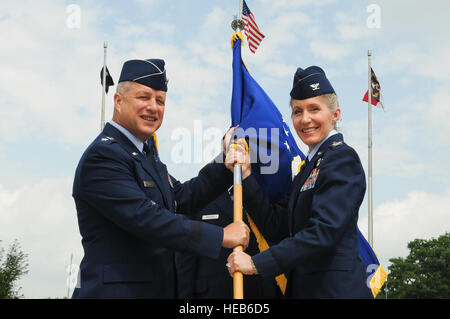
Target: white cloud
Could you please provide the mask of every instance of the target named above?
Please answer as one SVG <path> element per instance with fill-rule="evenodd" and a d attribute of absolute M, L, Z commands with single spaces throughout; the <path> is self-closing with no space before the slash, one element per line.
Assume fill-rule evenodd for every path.
<path fill-rule="evenodd" d="M 450 215 L 447 208 L 450 207 L 450 187 L 439 193 L 431 194 L 421 190 L 412 191 L 404 198 L 383 203 L 375 207 L 373 224 L 374 234 L 374 248 L 380 260 L 387 271 L 388 259 L 399 257 L 406 257 L 409 252 L 407 246 L 408 242 L 418 238 L 423 239 L 428 239 L 435 238 L 445 233 L 450 231 Z M 359 220 L 359 227 L 367 239 L 367 217 L 365 216 Z"/>
<path fill-rule="evenodd" d="M 282 10 L 303 7 L 307 5 L 325 6 L 330 4 L 336 2 L 336 0 L 324 0 L 320 1 L 310 0 L 279 0 L 275 1 L 265 0 L 260 0 L 263 4 L 259 5 L 262 7 L 265 6 L 267 7 L 269 5 L 264 5 L 264 3 L 266 3 L 270 4 L 270 7 L 275 7 L 278 9 L 284 9 Z"/>
<path fill-rule="evenodd" d="M 251 54 L 247 47 L 243 51 L 243 57 L 262 68 L 268 63 L 273 63 L 276 56 L 277 63 L 285 62 L 288 65 L 293 62 L 286 59 L 286 50 L 290 51 L 294 47 L 301 44 L 303 38 L 309 35 L 317 30 L 318 26 L 305 12 L 294 10 L 290 10 L 278 14 L 270 20 L 270 23 L 260 24 L 260 29 L 265 36 L 256 54 Z M 298 52 L 300 58 L 303 52 Z"/>
<path fill-rule="evenodd" d="M 447 14 L 450 9 L 450 3 L 445 0 L 437 0 L 429 2 L 419 0 L 403 1 L 399 1 L 379 0 L 378 3 L 381 9 L 382 29 L 386 29 L 389 34 L 386 34 L 401 40 L 404 38 L 414 38 L 423 43 L 427 42 L 441 45 L 448 42 L 449 37 L 447 32 L 448 26 Z"/>
<path fill-rule="evenodd" d="M 79 234 L 74 202 L 71 196 L 73 178 L 47 178 L 14 190 L 7 190 L 5 186 L 0 184 L 1 235 L 2 245 L 5 249 L 14 239 L 18 239 L 24 253 L 29 254 L 29 273 L 20 280 L 19 284 L 22 288 L 21 293 L 27 298 L 63 297 L 67 294 L 66 278 L 67 279 L 66 267 L 69 263 L 71 253 L 75 253 L 73 263 L 78 264 L 82 256 L 81 238 Z"/>
<path fill-rule="evenodd" d="M 96 9 L 83 10 L 83 23 L 81 29 L 69 29 L 66 25 L 67 14 L 63 5 L 49 1 L 35 2 L 29 1 L 18 6 L 8 2 L 4 10 L 9 17 L 1 22 L 0 36 L 3 40 L 0 45 L 0 60 L 9 62 L 0 65 L 0 90 L 6 110 L 0 120 L 0 132 L 7 140 L 17 140 L 33 135 L 63 141 L 82 143 L 93 136 L 93 131 L 81 128 L 95 127 L 98 118 L 97 113 L 100 108 L 94 107 L 100 104 L 99 73 L 102 41 L 99 41 L 91 25 Z"/>
<path fill-rule="evenodd" d="M 428 105 L 424 106 L 425 119 L 427 120 L 428 126 L 434 137 L 433 143 L 435 143 L 440 146 L 449 147 L 450 143 L 450 86 L 438 88 L 432 96 Z"/>
<path fill-rule="evenodd" d="M 342 41 L 356 41 L 367 38 L 371 35 L 379 34 L 379 32 L 373 32 L 374 30 L 367 27 L 365 19 L 365 12 L 362 7 L 358 6 L 357 8 L 353 8 L 351 12 L 336 12 L 336 21 L 337 25 L 336 29 L 338 34 L 339 39 Z"/>
<path fill-rule="evenodd" d="M 417 178 L 424 180 L 440 178 L 443 182 L 450 180 L 450 174 L 442 165 L 448 161 L 448 146 L 450 142 L 450 123 L 445 119 L 450 118 L 450 90 L 448 85 L 434 88 L 425 96 L 408 95 L 390 100 L 386 113 L 377 108 L 372 108 L 373 162 L 374 172 L 378 177 Z M 347 140 L 357 151 L 361 158 L 364 167 L 367 168 L 368 150 L 368 134 L 367 111 L 363 113 L 364 117 L 360 119 L 351 121 L 346 120 L 348 110 L 344 109 L 343 133 Z M 367 110 L 367 105 L 360 106 Z"/>
<path fill-rule="evenodd" d="M 163 2 L 162 0 L 134 0 L 135 2 L 144 6 L 147 7 L 150 5 L 159 4 Z"/>
<path fill-rule="evenodd" d="M 347 56 L 351 53 L 351 49 L 350 45 L 346 44 L 341 44 L 329 41 L 319 40 L 312 40 L 310 43 L 310 48 L 313 53 L 318 56 L 329 59 L 335 61 Z"/>
<path fill-rule="evenodd" d="M 380 53 L 377 57 L 377 68 L 384 68 L 387 72 L 404 73 L 405 77 L 416 76 L 422 76 L 440 81 L 450 81 L 450 62 L 448 58 L 450 54 L 450 46 L 446 43 L 439 43 L 438 45 L 430 47 L 422 47 L 422 46 L 412 42 L 397 43 L 391 50 L 386 52 L 380 51 Z"/>
<path fill-rule="evenodd" d="M 203 62 L 208 66 L 212 68 L 216 68 L 214 73 L 229 71 L 231 63 L 231 45 L 229 40 L 231 36 L 230 29 L 223 27 L 230 24 L 230 19 L 226 12 L 220 8 L 213 8 L 206 16 L 203 23 L 199 27 L 200 32 L 193 38 L 187 41 L 186 45 L 190 55 L 197 60 L 197 63 Z M 220 71 L 216 69 L 221 69 Z"/>
<path fill-rule="evenodd" d="M 339 34 L 339 38 L 342 40 L 358 40 L 367 36 L 368 30 L 368 28 L 364 26 L 358 25 L 343 24 L 339 24 L 337 30 Z"/>
<path fill-rule="evenodd" d="M 300 39 L 298 38 L 314 28 L 312 20 L 307 14 L 301 11 L 288 11 L 281 14 L 268 24 L 264 26 L 262 30 L 266 37 L 263 42 L 265 49 L 265 58 L 269 59 L 275 55 L 271 51 L 277 49 L 281 52 L 282 47 L 291 45 Z"/>

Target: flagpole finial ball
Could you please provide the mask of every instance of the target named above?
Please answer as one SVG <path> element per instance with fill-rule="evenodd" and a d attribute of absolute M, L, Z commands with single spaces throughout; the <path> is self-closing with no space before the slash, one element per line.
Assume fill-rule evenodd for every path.
<path fill-rule="evenodd" d="M 243 20 L 238 18 L 236 19 L 234 19 L 231 24 L 232 29 L 236 32 L 237 31 L 239 32 L 243 30 L 245 26 L 245 24 Z"/>

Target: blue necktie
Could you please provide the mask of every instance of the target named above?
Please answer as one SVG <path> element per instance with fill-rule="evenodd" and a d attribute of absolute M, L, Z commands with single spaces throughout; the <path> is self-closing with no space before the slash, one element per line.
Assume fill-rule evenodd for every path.
<path fill-rule="evenodd" d="M 153 152 L 152 150 L 147 143 L 144 143 L 143 149 L 142 153 L 147 157 L 145 158 L 153 157 L 152 154 L 153 156 Z"/>

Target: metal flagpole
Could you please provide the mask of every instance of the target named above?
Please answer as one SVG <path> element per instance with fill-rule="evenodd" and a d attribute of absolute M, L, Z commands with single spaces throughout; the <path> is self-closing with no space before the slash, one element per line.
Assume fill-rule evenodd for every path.
<path fill-rule="evenodd" d="M 103 129 L 105 125 L 105 111 L 106 91 L 106 67 L 107 51 L 108 45 L 107 41 L 104 41 L 103 48 L 104 46 L 104 58 L 103 75 L 102 84 L 103 82 L 102 88 L 103 92 L 102 93 L 102 100 L 101 119 L 101 126 L 100 131 L 103 131 Z"/>
<path fill-rule="evenodd" d="M 369 244 L 373 249 L 373 196 L 372 181 L 373 183 L 372 174 L 372 108 L 371 104 L 372 99 L 371 70 L 371 61 L 372 51 L 368 49 L 368 230 Z"/>
<path fill-rule="evenodd" d="M 243 5 L 243 0 L 240 0 L 240 6 L 239 15 L 239 19 L 242 19 Z"/>
<path fill-rule="evenodd" d="M 72 252 L 70 257 L 69 272 L 69 277 L 68 284 L 67 299 L 71 298 L 70 297 L 71 281 L 72 270 L 73 258 L 73 254 Z"/>

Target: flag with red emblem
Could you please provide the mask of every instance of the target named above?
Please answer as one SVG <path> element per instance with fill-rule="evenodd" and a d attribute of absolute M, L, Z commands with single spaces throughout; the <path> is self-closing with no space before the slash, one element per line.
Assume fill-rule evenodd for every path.
<path fill-rule="evenodd" d="M 371 71 L 371 92 L 372 90 L 371 99 L 371 103 L 372 105 L 380 107 L 384 110 L 384 106 L 382 97 L 381 92 L 381 88 L 377 78 L 372 68 Z M 368 91 L 367 91 L 363 99 L 363 101 L 368 102 Z"/>

